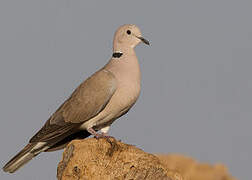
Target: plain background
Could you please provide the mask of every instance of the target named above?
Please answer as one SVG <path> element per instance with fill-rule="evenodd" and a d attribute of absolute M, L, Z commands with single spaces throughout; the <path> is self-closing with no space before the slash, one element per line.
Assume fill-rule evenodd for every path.
<path fill-rule="evenodd" d="M 243 180 L 251 180 L 252 144 L 251 120 L 252 110 L 252 1 L 216 0 L 207 1 L 197 0 L 130 1 L 118 1 L 48 0 L 0 0 L 0 116 L 1 120 L 0 133 L 1 151 L 0 158 L 2 166 L 27 143 L 30 138 L 44 123 L 47 119 L 81 82 L 108 61 L 112 54 L 112 41 L 113 35 L 118 26 L 129 23 L 136 24 L 141 28 L 144 37 L 150 40 L 151 48 L 140 44 L 136 49 L 142 72 L 142 90 L 140 98 L 132 110 L 113 124 L 110 134 L 126 143 L 134 144 L 148 152 L 179 153 L 193 157 L 202 162 L 215 163 L 221 162 L 227 165 L 232 175 Z M 0 178 L 5 180 L 26 179 L 38 180 L 51 179 L 56 179 L 56 172 L 57 164 L 62 156 L 62 151 L 51 153 L 43 153 L 37 157 L 15 174 L 10 175 L 1 171 Z"/>

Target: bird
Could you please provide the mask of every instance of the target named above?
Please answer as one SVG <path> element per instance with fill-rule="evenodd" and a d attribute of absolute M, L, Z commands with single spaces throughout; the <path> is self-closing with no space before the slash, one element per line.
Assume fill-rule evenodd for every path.
<path fill-rule="evenodd" d="M 109 137 L 108 132 L 111 125 L 114 121 L 128 112 L 136 102 L 140 94 L 141 86 L 141 75 L 139 62 L 134 49 L 140 42 L 150 45 L 149 41 L 144 38 L 143 37 L 139 28 L 133 24 L 126 24 L 119 27 L 114 34 L 113 45 L 113 51 L 112 56 L 108 62 L 100 69 L 80 84 L 69 97 L 49 118 L 38 132 L 31 138 L 26 146 L 3 167 L 4 172 L 14 173 L 26 163 L 42 152 L 48 152 L 63 149 L 72 139 L 82 139 L 87 137 L 93 135 L 97 138 Z"/>

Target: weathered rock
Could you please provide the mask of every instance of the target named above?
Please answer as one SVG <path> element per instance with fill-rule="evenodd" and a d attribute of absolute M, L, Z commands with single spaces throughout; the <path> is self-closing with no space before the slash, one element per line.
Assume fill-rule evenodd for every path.
<path fill-rule="evenodd" d="M 228 172 L 227 168 L 223 165 L 221 164 L 211 165 L 204 163 L 199 163 L 191 158 L 176 154 L 172 154 L 168 155 L 156 155 L 160 160 L 163 165 L 168 169 L 175 171 L 182 175 L 185 180 L 235 180 Z"/>
<path fill-rule="evenodd" d="M 221 164 L 212 165 L 201 163 L 199 163 L 191 158 L 180 155 L 173 154 L 169 155 L 155 155 L 147 153 L 131 145 L 125 144 L 110 137 L 109 141 L 105 139 L 100 139 L 90 138 L 88 139 L 72 141 L 66 148 L 63 154 L 63 159 L 59 164 L 57 174 L 58 180 L 114 180 L 144 180 L 142 179 L 151 180 L 218 180 L 236 180 L 228 172 L 227 168 Z"/>
<path fill-rule="evenodd" d="M 70 143 L 65 150 L 63 154 L 63 158 L 58 167 L 57 176 L 59 180 L 85 180 L 89 179 L 96 180 L 104 179 L 102 180 L 123 179 L 130 180 L 136 179 L 143 180 L 141 179 L 151 180 L 155 179 L 160 180 L 182 180 L 177 178 L 176 177 L 177 172 L 174 179 L 173 177 L 174 175 L 173 171 L 169 171 L 161 164 L 159 159 L 155 156 L 151 154 L 145 152 L 139 149 L 134 146 L 122 143 L 110 137 L 110 143 L 107 139 L 102 139 L 88 138 L 90 139 L 79 140 L 75 140 Z"/>

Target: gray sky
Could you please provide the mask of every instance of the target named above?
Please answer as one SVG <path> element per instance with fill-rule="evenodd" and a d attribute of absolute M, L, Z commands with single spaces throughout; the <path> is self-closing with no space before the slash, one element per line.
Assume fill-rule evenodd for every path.
<path fill-rule="evenodd" d="M 20 150 L 43 124 L 47 119 L 81 82 L 108 61 L 112 54 L 112 40 L 114 32 L 118 26 L 128 23 L 137 24 L 141 29 L 144 36 L 151 41 L 151 48 L 140 44 L 136 49 L 142 72 L 142 90 L 140 98 L 132 110 L 113 124 L 110 134 L 126 143 L 134 144 L 148 152 L 181 153 L 192 157 L 200 161 L 212 163 L 222 162 L 227 165 L 232 175 L 240 179 L 251 180 L 252 145 L 251 141 L 252 111 L 252 20 L 252 1 L 216 0 L 207 1 L 193 0 L 133 1 L 129 0 L 125 1 L 42 0 L 0 0 L 0 7 L 0 113 L 1 123 L 0 130 L 1 152 L 0 156 L 1 166 Z M 61 158 L 62 151 L 51 153 L 43 153 L 30 162 L 15 174 L 10 175 L 0 171 L 0 178 L 5 180 L 26 179 L 40 180 L 49 179 L 55 179 L 57 164 Z"/>

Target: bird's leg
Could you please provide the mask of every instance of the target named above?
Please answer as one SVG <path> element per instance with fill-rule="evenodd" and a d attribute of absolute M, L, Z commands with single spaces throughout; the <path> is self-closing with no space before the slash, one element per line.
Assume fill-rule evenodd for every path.
<path fill-rule="evenodd" d="M 116 139 L 113 137 L 108 135 L 107 132 L 108 131 L 101 130 L 103 132 L 101 134 L 97 133 L 92 127 L 90 128 L 87 129 L 87 130 L 90 134 L 95 135 L 93 136 L 97 139 L 104 138 L 112 145 L 113 145 L 112 141 L 108 138 L 111 138 Z M 110 128 L 106 128 L 106 130 L 107 130 Z"/>
<path fill-rule="evenodd" d="M 98 138 L 102 138 L 103 136 L 103 135 L 98 133 L 91 127 L 92 128 L 88 128 L 87 130 L 90 134 L 94 135 L 94 137 L 98 139 Z"/>

